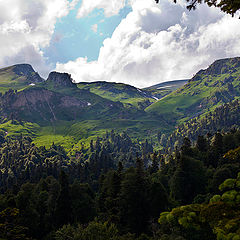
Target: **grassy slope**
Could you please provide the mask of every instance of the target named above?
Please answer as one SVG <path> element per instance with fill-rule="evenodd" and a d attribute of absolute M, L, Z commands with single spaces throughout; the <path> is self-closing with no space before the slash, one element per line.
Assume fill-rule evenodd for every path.
<path fill-rule="evenodd" d="M 0 128 L 3 133 L 10 137 L 17 136 L 21 134 L 32 137 L 34 141 L 33 142 L 38 146 L 43 146 L 50 147 L 54 141 L 55 144 L 60 144 L 68 151 L 72 149 L 73 152 L 80 148 L 81 148 L 82 144 L 89 145 L 90 141 L 97 138 L 97 136 L 102 136 L 108 131 L 114 130 L 120 133 L 126 131 L 131 136 L 140 140 L 144 140 L 146 138 L 152 138 L 154 134 L 158 131 L 160 125 L 158 120 L 140 119 L 142 120 L 125 120 L 117 119 L 115 120 L 87 120 L 76 122 L 78 121 L 59 121 L 50 126 L 41 126 L 35 123 L 23 122 L 22 123 L 16 122 L 8 121 L 4 123 L 0 124 Z M 161 128 L 167 130 L 167 125 L 161 124 Z"/>
<path fill-rule="evenodd" d="M 154 118 L 150 115 L 133 107 L 123 108 L 123 116 L 119 118 L 119 110 L 109 107 L 111 100 L 117 101 L 120 100 L 133 104 L 138 102 L 143 99 L 146 100 L 136 88 L 122 84 L 117 84 L 117 88 L 122 92 L 105 98 L 101 97 L 102 94 L 97 95 L 84 89 L 74 88 L 55 88 L 50 84 L 44 82 L 42 83 L 36 84 L 36 86 L 23 85 L 23 88 L 29 88 L 25 91 L 30 91 L 35 89 L 42 88 L 48 89 L 62 94 L 76 97 L 85 100 L 92 104 L 84 114 L 82 118 L 77 121 L 59 121 L 52 123 L 46 124 L 38 123 L 40 124 L 25 122 L 20 123 L 16 122 L 14 123 L 10 121 L 0 124 L 0 128 L 4 133 L 8 132 L 7 136 L 15 136 L 21 134 L 27 135 L 33 138 L 36 145 L 39 146 L 43 145 L 49 148 L 52 143 L 61 144 L 69 151 L 72 147 L 77 150 L 83 143 L 89 144 L 91 139 L 94 139 L 98 136 L 102 136 L 106 131 L 110 131 L 113 129 L 118 132 L 126 131 L 133 137 L 141 139 L 150 138 L 160 129 L 168 132 L 168 128 L 167 124 L 162 123 L 161 119 Z M 2 75 L 8 85 L 7 91 L 11 86 L 11 79 L 15 77 L 8 67 L 7 71 L 4 70 Z M 128 92 L 123 92 L 126 87 Z M 110 92 L 105 91 L 106 94 L 110 94 Z M 117 99 L 114 98 L 115 95 Z"/>
<path fill-rule="evenodd" d="M 164 96 L 170 92 L 170 91 L 165 89 L 161 90 L 152 89 L 150 90 L 141 90 L 129 85 L 119 83 L 99 82 L 93 83 L 80 83 L 78 84 L 78 88 L 83 89 L 87 89 L 91 92 L 104 98 L 108 99 L 112 101 L 119 101 L 125 104 L 131 104 L 136 107 L 139 107 L 139 103 L 142 103 L 148 101 L 153 104 L 157 100 L 153 98 L 153 96 L 157 96 L 157 98 L 162 98 L 160 97 Z"/>
<path fill-rule="evenodd" d="M 29 87 L 30 82 L 28 82 L 27 77 L 24 73 L 18 74 L 14 71 L 17 67 L 19 70 L 19 66 L 21 66 L 21 64 L 17 65 L 16 65 L 0 69 L 0 92 L 3 93 L 4 93 L 10 89 L 16 90 L 20 91 L 25 89 L 25 88 Z M 36 74 L 33 69 L 32 70 L 31 67 L 29 64 L 28 68 L 31 69 L 31 75 L 34 77 L 35 73 Z"/>
<path fill-rule="evenodd" d="M 13 72 L 13 68 L 15 67 L 11 66 L 13 67 L 9 67 L 1 69 L 0 70 L 0 92 L 3 93 L 7 91 L 11 88 L 15 90 L 19 90 L 24 88 L 25 86 L 26 88 L 26 77 L 22 76 L 18 76 Z"/>
<path fill-rule="evenodd" d="M 152 133 L 156 133 L 159 128 L 159 121 L 155 120 L 150 120 L 144 119 L 140 121 L 138 120 L 88 120 L 77 122 L 59 122 L 54 126 L 50 126 L 42 127 L 37 136 L 35 137 L 34 142 L 38 145 L 44 145 L 48 147 L 52 144 L 52 142 L 63 144 L 68 150 L 73 146 L 75 146 L 73 150 L 79 148 L 84 141 L 85 145 L 90 143 L 91 139 L 96 139 L 97 136 L 102 136 L 108 131 L 114 130 L 121 133 L 121 132 L 126 131 L 131 137 L 137 138 L 141 140 L 152 137 Z M 165 127 L 165 131 L 167 129 L 167 125 L 160 127 Z"/>
<path fill-rule="evenodd" d="M 227 100 L 214 101 L 214 98 L 216 98 L 216 93 L 222 93 L 226 95 L 227 91 L 229 93 L 228 86 L 229 81 L 225 81 L 230 77 L 234 78 L 233 79 L 232 84 L 235 90 L 234 94 L 230 93 L 234 98 L 238 98 L 239 94 L 240 74 L 240 67 L 238 67 L 233 71 L 230 70 L 224 73 L 220 74 L 210 74 L 202 71 L 197 74 L 197 78 L 191 80 L 188 84 L 174 92 L 170 94 L 156 103 L 153 104 L 146 109 L 147 112 L 154 112 L 158 114 L 165 114 L 171 117 L 177 117 L 179 120 L 179 122 L 189 119 L 197 114 L 201 114 L 207 111 L 212 110 L 221 105 Z M 230 60 L 225 64 L 228 66 L 232 66 L 234 69 L 234 65 Z"/>

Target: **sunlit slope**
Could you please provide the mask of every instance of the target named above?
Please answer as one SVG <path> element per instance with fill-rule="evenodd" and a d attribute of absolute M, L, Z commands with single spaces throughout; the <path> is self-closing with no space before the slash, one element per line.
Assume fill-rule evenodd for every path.
<path fill-rule="evenodd" d="M 165 132 L 170 130 L 168 124 L 161 119 L 150 114 L 141 109 L 135 107 L 131 104 L 127 105 L 119 101 L 113 101 L 96 94 L 86 89 L 79 89 L 76 84 L 72 82 L 70 75 L 66 73 L 62 73 L 52 72 L 46 81 L 28 85 L 20 91 L 9 90 L 0 97 L 0 129 L 4 135 L 10 136 L 14 136 L 22 134 L 32 137 L 35 144 L 49 147 L 53 143 L 62 144 L 66 149 L 70 149 L 74 146 L 81 147 L 82 142 L 89 143 L 91 139 L 104 135 L 106 131 L 114 130 L 120 133 L 126 131 L 132 136 L 139 139 L 151 138 L 155 138 L 160 130 Z M 140 97 L 137 94 L 133 97 Z M 141 92 L 140 88 L 137 92 Z"/>
<path fill-rule="evenodd" d="M 162 90 L 154 89 L 140 89 L 130 85 L 121 83 L 108 82 L 102 81 L 97 81 L 99 82 L 84 83 L 86 82 L 79 83 L 77 84 L 78 88 L 87 90 L 104 98 L 114 101 L 119 101 L 125 104 L 130 104 L 141 109 L 143 109 L 155 102 L 156 102 L 156 100 L 161 98 L 170 93 L 171 91 L 167 89 L 160 89 Z"/>
<path fill-rule="evenodd" d="M 181 88 L 158 101 L 147 108 L 146 111 L 154 113 L 160 115 L 164 114 L 165 116 L 174 117 L 178 119 L 188 119 L 199 115 L 225 103 L 229 102 L 236 98 L 240 97 L 240 58 L 233 58 L 218 60 L 216 61 L 205 70 L 200 70 L 186 85 Z"/>
<path fill-rule="evenodd" d="M 3 93 L 9 90 L 10 89 L 16 90 L 20 90 L 26 88 L 27 86 L 34 85 L 34 84 L 42 82 L 43 80 L 39 75 L 37 72 L 35 72 L 31 65 L 27 64 L 18 64 L 16 65 L 0 69 L 0 92 Z"/>

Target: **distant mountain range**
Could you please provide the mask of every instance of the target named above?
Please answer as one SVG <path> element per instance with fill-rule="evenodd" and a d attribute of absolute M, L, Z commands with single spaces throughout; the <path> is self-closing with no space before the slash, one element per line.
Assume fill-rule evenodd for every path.
<path fill-rule="evenodd" d="M 0 91 L 2 95 L 0 98 L 0 106 L 1 120 L 0 129 L 9 136 L 23 133 L 34 137 L 36 144 L 49 146 L 53 142 L 64 144 L 70 148 L 81 140 L 86 139 L 88 141 L 98 135 L 102 135 L 106 130 L 110 131 L 114 129 L 121 131 L 127 130 L 128 132 L 136 137 L 142 138 L 150 134 L 149 130 L 149 126 L 156 131 L 159 127 L 167 129 L 167 125 L 157 118 L 145 112 L 144 109 L 170 92 L 169 90 L 142 90 L 129 85 L 103 82 L 89 83 L 73 83 L 70 75 L 66 73 L 51 72 L 46 80 L 42 79 L 33 69 L 29 64 L 21 64 L 5 68 L 0 70 Z"/>
<path fill-rule="evenodd" d="M 157 139 L 160 133 L 170 134 L 176 126 L 193 118 L 212 111 L 217 107 L 240 98 L 240 58 L 230 58 L 216 61 L 204 70 L 200 70 L 191 80 L 178 80 L 161 83 L 147 88 L 141 89 L 126 84 L 105 82 L 79 83 L 73 83 L 70 74 L 53 72 L 49 74 L 47 80 L 42 79 L 29 64 L 22 64 L 0 69 L 0 91 L 2 95 L 0 99 L 0 105 L 1 121 L 0 128 L 3 134 L 16 135 L 23 133 L 34 137 L 35 144 L 49 146 L 52 142 L 63 143 L 66 148 L 79 147 L 84 142 L 88 143 L 93 138 L 113 129 L 120 132 L 127 131 L 130 135 L 139 139 L 150 138 Z"/>
<path fill-rule="evenodd" d="M 161 90 L 165 89 L 168 90 L 173 91 L 179 88 L 184 86 L 190 79 L 186 79 L 182 80 L 178 80 L 166 81 L 149 87 L 145 88 L 146 89 L 157 89 Z"/>

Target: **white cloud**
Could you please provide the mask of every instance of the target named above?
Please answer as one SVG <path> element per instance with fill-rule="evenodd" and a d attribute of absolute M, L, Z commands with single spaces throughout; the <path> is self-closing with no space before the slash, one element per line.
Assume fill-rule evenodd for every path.
<path fill-rule="evenodd" d="M 98 27 L 97 23 L 96 25 L 95 23 L 94 26 L 93 24 L 91 28 L 94 33 L 97 33 Z"/>
<path fill-rule="evenodd" d="M 103 9 L 105 16 L 108 17 L 118 14 L 121 9 L 127 4 L 125 0 L 110 0 L 112 1 L 106 0 L 82 0 L 82 3 L 80 8 L 79 8 L 77 17 L 80 18 L 88 16 L 94 9 Z"/>
<path fill-rule="evenodd" d="M 2 67 L 13 64 L 25 62 L 32 64 L 37 70 L 42 72 L 43 74 L 48 72 L 50 67 L 46 65 L 41 49 L 48 46 L 52 37 L 57 19 L 67 15 L 71 9 L 73 9 L 78 0 L 74 0 L 70 2 L 66 0 L 27 0 L 12 0 L 4 1 L 0 0 L 0 53 L 1 51 L 0 66 Z"/>
<path fill-rule="evenodd" d="M 106 39 L 100 51 L 98 60 L 93 62 L 88 62 L 86 58 L 79 58 L 65 64 L 57 63 L 56 70 L 70 72 L 76 81 L 88 81 L 103 80 L 123 82 L 142 87 L 168 80 L 189 78 L 201 68 L 205 68 L 215 59 L 235 56 L 240 54 L 240 47 L 239 43 L 240 35 L 240 20 L 223 14 L 217 9 L 209 7 L 205 5 L 200 5 L 196 11 L 189 12 L 182 3 L 177 5 L 166 0 L 162 0 L 160 4 L 156 5 L 154 0 L 131 0 L 133 10 L 119 25 L 115 30 L 111 38 Z"/>

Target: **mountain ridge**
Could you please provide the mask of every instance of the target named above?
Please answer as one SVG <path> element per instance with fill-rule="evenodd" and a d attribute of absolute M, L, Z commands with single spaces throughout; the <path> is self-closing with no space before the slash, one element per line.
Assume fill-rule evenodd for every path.
<path fill-rule="evenodd" d="M 236 58 L 230 58 L 216 61 L 212 64 L 205 70 L 200 70 L 192 79 L 188 81 L 188 83 L 174 92 L 171 93 L 164 98 L 153 104 L 145 110 L 156 114 L 165 114 L 170 116 L 168 117 L 175 117 L 179 119 L 178 121 L 185 120 L 195 117 L 202 114 L 223 104 L 231 101 L 235 99 L 240 97 L 240 58 L 238 57 Z M 213 70 L 215 66 L 217 69 Z"/>
<path fill-rule="evenodd" d="M 164 88 L 172 90 L 172 91 L 177 89 L 185 85 L 190 79 L 180 79 L 182 80 L 177 80 L 165 81 L 158 84 L 153 85 L 149 87 L 143 88 L 146 89 L 162 89 Z"/>
<path fill-rule="evenodd" d="M 27 76 L 23 79 L 22 89 L 17 88 L 6 91 L 0 90 L 5 93 L 0 97 L 0 106 L 2 118 L 2 128 L 7 132 L 14 132 L 19 135 L 19 130 L 10 130 L 13 129 L 18 129 L 18 123 L 13 126 L 11 122 L 7 123 L 8 120 L 17 120 L 17 122 L 30 122 L 38 124 L 35 141 L 45 145 L 47 140 L 49 144 L 52 139 L 62 139 L 58 141 L 69 141 L 69 145 L 74 144 L 77 146 L 84 140 L 88 142 L 93 138 L 113 129 L 120 132 L 126 131 L 135 138 L 142 139 L 151 137 L 156 140 L 163 134 L 170 134 L 179 124 L 212 111 L 223 104 L 231 102 L 240 97 L 240 58 L 228 58 L 230 59 L 219 60 L 210 65 L 207 69 L 198 71 L 196 75 L 183 86 L 172 92 L 165 89 L 138 89 L 133 86 L 119 83 L 110 83 L 101 81 L 89 83 L 73 83 L 70 74 L 64 73 L 51 72 L 47 80 L 37 83 L 32 86 L 26 83 Z M 10 66 L 7 70 L 7 75 L 6 84 L 4 90 L 7 90 L 6 86 L 11 87 L 9 83 L 12 78 L 8 72 L 13 72 Z M 153 100 L 155 95 L 159 93 L 160 99 Z M 20 71 L 17 76 L 22 80 L 23 76 L 18 75 L 24 72 Z"/>

